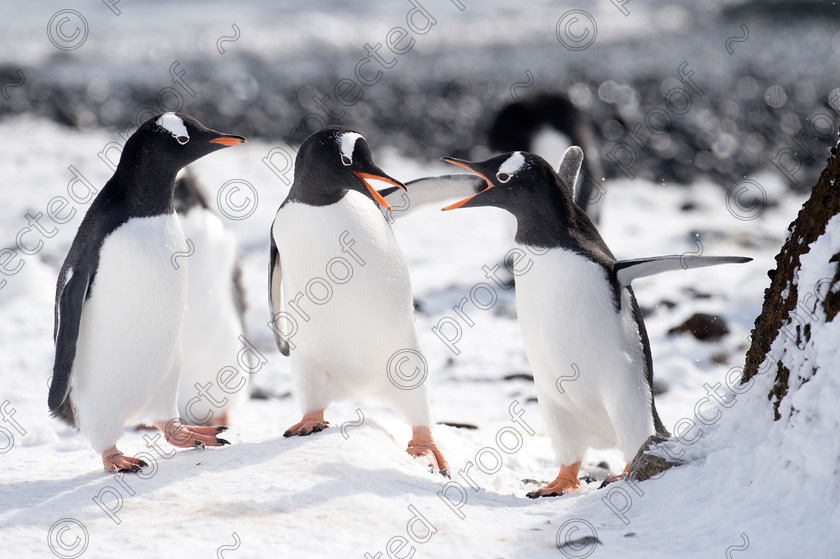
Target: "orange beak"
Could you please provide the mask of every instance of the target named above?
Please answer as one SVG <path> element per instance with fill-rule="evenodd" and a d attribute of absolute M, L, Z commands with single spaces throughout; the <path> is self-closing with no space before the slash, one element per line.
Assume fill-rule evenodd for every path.
<path fill-rule="evenodd" d="M 246 142 L 245 138 L 237 136 L 223 136 L 210 140 L 210 143 L 214 143 L 219 144 L 225 146 L 231 146 Z"/>
<path fill-rule="evenodd" d="M 446 211 L 459 208 L 476 196 L 488 190 L 494 186 L 492 182 L 487 177 L 471 168 L 466 162 L 457 159 L 446 157 L 442 157 L 441 160 L 450 163 L 460 166 L 481 177 L 487 182 L 488 186 L 482 191 L 443 208 L 442 211 Z"/>
<path fill-rule="evenodd" d="M 405 190 L 404 185 L 394 180 L 384 176 L 354 171 L 350 171 L 360 178 L 364 183 L 373 197 L 380 205 L 388 210 L 392 210 L 390 205 L 371 185 L 366 179 L 378 180 L 392 185 Z"/>

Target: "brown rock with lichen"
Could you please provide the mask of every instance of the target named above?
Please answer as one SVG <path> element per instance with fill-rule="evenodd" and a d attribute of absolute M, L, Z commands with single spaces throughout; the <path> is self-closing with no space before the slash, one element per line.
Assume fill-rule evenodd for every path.
<path fill-rule="evenodd" d="M 788 228 L 790 235 L 776 258 L 777 268 L 768 272 L 772 284 L 766 289 L 762 311 L 756 320 L 741 382 L 746 383 L 759 372 L 759 367 L 764 363 L 772 344 L 781 332 L 794 336 L 797 343 L 808 340 L 810 333 L 807 317 L 793 325 L 790 315 L 796 308 L 799 298 L 798 287 L 793 281 L 800 266 L 800 257 L 808 252 L 812 243 L 824 233 L 829 220 L 840 211 L 840 149 L 836 146 L 831 149 L 827 165 L 795 220 Z M 840 309 L 840 294 L 833 289 L 840 281 L 840 254 L 835 254 L 829 261 L 835 263 L 835 271 L 825 298 L 814 302 L 822 305 L 827 321 L 831 321 Z M 780 419 L 779 404 L 788 391 L 790 372 L 779 360 L 776 364 L 776 379 L 768 397 L 773 402 L 776 421 Z"/>

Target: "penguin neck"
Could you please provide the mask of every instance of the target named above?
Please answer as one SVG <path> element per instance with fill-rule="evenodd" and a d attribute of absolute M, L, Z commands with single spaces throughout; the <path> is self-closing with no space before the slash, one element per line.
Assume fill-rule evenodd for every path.
<path fill-rule="evenodd" d="M 535 203 L 529 203 L 519 211 L 514 214 L 517 219 L 517 230 L 515 240 L 521 244 L 538 248 L 573 248 L 568 245 L 570 229 L 576 226 L 576 221 L 571 200 L 564 198 L 563 194 L 559 189 L 549 190 L 549 195 Z"/>
<path fill-rule="evenodd" d="M 173 171 L 160 164 L 149 164 L 141 161 L 133 162 L 121 161 L 114 176 L 113 183 L 119 191 L 119 195 L 125 204 L 130 208 L 132 215 L 143 216 L 159 215 L 174 212 L 173 200 L 177 170 Z"/>
<path fill-rule="evenodd" d="M 549 190 L 549 194 L 545 199 L 541 200 L 536 208 L 527 208 L 517 215 L 517 231 L 515 239 L 517 243 L 536 248 L 545 249 L 560 248 L 580 254 L 607 267 L 611 266 L 615 258 L 586 213 L 573 202 L 571 195 L 561 184 L 555 189 Z"/>
<path fill-rule="evenodd" d="M 295 202 L 313 206 L 328 206 L 339 202 L 349 191 L 349 189 L 339 189 L 329 190 L 309 188 L 302 187 L 299 183 L 295 183 L 289 193 L 284 204 L 288 202 Z"/>

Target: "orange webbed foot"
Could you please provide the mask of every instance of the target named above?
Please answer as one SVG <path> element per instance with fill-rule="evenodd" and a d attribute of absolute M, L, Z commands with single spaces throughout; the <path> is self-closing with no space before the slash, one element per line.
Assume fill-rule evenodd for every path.
<path fill-rule="evenodd" d="M 125 455 L 114 446 L 113 446 L 102 453 L 102 458 L 104 469 L 109 472 L 114 473 L 135 473 L 140 471 L 144 467 L 148 467 L 147 463 L 141 459 L 130 457 Z"/>
<path fill-rule="evenodd" d="M 299 436 L 306 436 L 315 432 L 319 432 L 330 426 L 329 422 L 324 420 L 324 409 L 304 414 L 301 421 L 287 429 L 284 433 L 284 437 Z"/>
<path fill-rule="evenodd" d="M 543 487 L 527 493 L 527 497 L 535 499 L 535 498 L 551 496 L 560 496 L 579 491 L 581 486 L 578 476 L 581 463 L 580 461 L 569 466 L 561 465 L 560 471 L 555 480 Z"/>
<path fill-rule="evenodd" d="M 184 425 L 174 419 L 167 422 L 155 422 L 155 426 L 163 432 L 167 441 L 174 446 L 180 448 L 186 448 L 212 446 L 222 446 L 231 444 L 228 441 L 217 436 L 221 432 L 227 430 L 227 426 L 196 426 Z"/>
<path fill-rule="evenodd" d="M 602 483 L 599 487 L 599 489 L 603 488 L 610 484 L 623 479 L 629 471 L 630 467 L 629 462 L 621 474 L 606 477 Z"/>
<path fill-rule="evenodd" d="M 413 434 L 406 450 L 409 454 L 415 457 L 426 456 L 429 460 L 429 467 L 436 469 L 443 475 L 448 477 L 449 473 L 449 467 L 447 462 L 432 437 L 430 428 L 426 426 L 417 426 L 412 428 Z"/>

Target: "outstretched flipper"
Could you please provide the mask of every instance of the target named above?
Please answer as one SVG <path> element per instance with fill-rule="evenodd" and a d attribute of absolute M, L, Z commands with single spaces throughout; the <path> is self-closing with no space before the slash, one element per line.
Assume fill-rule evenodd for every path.
<path fill-rule="evenodd" d="M 288 323 L 282 316 L 285 312 L 285 306 L 283 297 L 282 274 L 282 269 L 278 250 L 273 235 L 273 226 L 270 235 L 269 285 L 269 304 L 272 314 L 272 328 L 279 351 L 285 356 L 290 356 L 290 347 L 288 341 L 289 332 L 281 326 L 282 321 Z"/>
<path fill-rule="evenodd" d="M 664 272 L 682 269 L 684 270 L 733 263 L 745 263 L 753 260 L 748 257 L 722 256 L 699 256 L 685 255 L 675 256 L 665 256 L 617 261 L 614 266 L 617 279 L 622 287 L 630 285 L 632 281 L 638 278 L 654 275 Z"/>
<path fill-rule="evenodd" d="M 378 191 L 391 206 L 390 216 L 395 220 L 406 216 L 424 205 L 433 204 L 439 205 L 443 201 L 458 199 L 475 194 L 486 187 L 486 182 L 477 175 L 462 173 L 451 174 L 417 179 L 405 183 L 406 191 L 395 187 L 391 187 Z M 383 209 L 384 214 L 388 215 L 388 211 Z"/>

